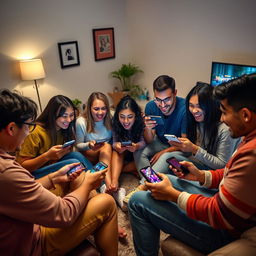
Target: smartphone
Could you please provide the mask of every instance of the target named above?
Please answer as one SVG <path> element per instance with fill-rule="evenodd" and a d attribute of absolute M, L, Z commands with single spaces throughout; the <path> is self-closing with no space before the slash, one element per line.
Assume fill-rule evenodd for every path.
<path fill-rule="evenodd" d="M 154 170 L 149 166 L 147 167 L 143 167 L 145 168 L 140 169 L 140 172 L 147 181 L 151 183 L 157 183 L 162 181 L 162 180 Z"/>
<path fill-rule="evenodd" d="M 168 159 L 167 158 L 166 162 L 179 171 L 180 171 L 184 174 L 188 174 L 190 173 L 188 169 L 180 164 L 178 160 L 174 157 L 172 157 Z"/>
<path fill-rule="evenodd" d="M 96 144 L 101 144 L 107 141 L 106 139 L 98 139 L 100 140 L 96 140 Z"/>
<path fill-rule="evenodd" d="M 182 142 L 174 135 L 168 134 L 164 134 L 164 136 L 168 141 L 172 141 L 180 143 Z"/>
<path fill-rule="evenodd" d="M 149 116 L 151 119 L 152 120 L 156 121 L 158 125 L 164 125 L 164 122 L 161 116 L 153 115 L 149 115 Z"/>
<path fill-rule="evenodd" d="M 73 145 L 75 142 L 75 140 L 71 140 L 71 141 L 66 142 L 62 145 L 62 149 L 63 148 Z"/>
<path fill-rule="evenodd" d="M 78 165 L 70 169 L 67 173 L 68 175 L 81 169 L 85 169 L 83 165 L 81 164 Z"/>
<path fill-rule="evenodd" d="M 92 173 L 106 169 L 108 166 L 108 165 L 103 162 L 99 161 L 101 162 L 99 162 L 95 165 L 93 167 L 90 172 Z"/>
<path fill-rule="evenodd" d="M 130 141 L 122 141 L 121 144 L 122 147 L 131 146 L 132 146 L 132 141 L 128 140 Z"/>

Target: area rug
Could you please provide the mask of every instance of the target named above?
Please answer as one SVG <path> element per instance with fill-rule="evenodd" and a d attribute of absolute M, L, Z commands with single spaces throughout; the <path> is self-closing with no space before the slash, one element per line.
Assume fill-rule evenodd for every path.
<path fill-rule="evenodd" d="M 127 238 L 124 240 L 120 240 L 119 245 L 118 255 L 121 256 L 136 256 L 135 252 L 132 239 L 132 235 L 131 228 L 129 220 L 128 212 L 123 212 L 119 207 L 118 210 L 118 221 L 120 226 L 125 228 L 125 229 L 127 233 Z M 125 188 L 127 193 L 128 193 L 133 189 L 139 185 L 139 179 L 134 176 L 134 175 L 127 173 L 123 173 L 120 178 L 120 186 Z M 168 235 L 162 232 L 161 233 L 160 239 L 161 241 L 165 239 Z M 159 256 L 163 256 L 160 250 L 159 252 Z"/>

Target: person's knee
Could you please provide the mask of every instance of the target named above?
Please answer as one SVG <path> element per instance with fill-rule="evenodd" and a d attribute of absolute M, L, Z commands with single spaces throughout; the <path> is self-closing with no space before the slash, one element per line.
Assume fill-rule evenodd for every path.
<path fill-rule="evenodd" d="M 102 213 L 104 213 L 108 212 L 113 214 L 114 213 L 118 210 L 117 209 L 115 201 L 113 197 L 106 193 L 101 193 L 103 194 L 98 194 L 97 196 L 93 197 L 93 207 L 98 211 Z"/>
<path fill-rule="evenodd" d="M 144 204 L 147 199 L 149 192 L 145 191 L 137 191 L 139 192 L 134 193 L 130 199 L 129 198 L 128 207 L 130 209 L 134 208 L 134 206 L 139 205 L 144 205 Z"/>
<path fill-rule="evenodd" d="M 75 158 L 71 158 L 66 160 L 65 159 L 65 164 L 79 163 L 81 162 L 77 159 Z"/>

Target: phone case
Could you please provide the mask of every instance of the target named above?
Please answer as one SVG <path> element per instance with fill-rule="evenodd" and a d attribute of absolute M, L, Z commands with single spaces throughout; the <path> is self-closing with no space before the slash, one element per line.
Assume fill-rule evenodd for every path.
<path fill-rule="evenodd" d="M 97 144 L 106 142 L 106 139 L 99 139 L 101 140 L 96 140 L 96 142 Z"/>
<path fill-rule="evenodd" d="M 182 166 L 176 158 L 172 157 L 166 160 L 166 162 L 170 164 L 173 167 L 179 171 L 183 172 L 184 174 L 188 174 L 189 172 L 189 171 L 186 167 Z"/>
<path fill-rule="evenodd" d="M 160 116 L 149 115 L 149 117 L 152 118 L 150 119 L 155 121 L 158 123 L 156 124 L 163 125 L 164 123 L 162 117 Z"/>
<path fill-rule="evenodd" d="M 181 142 L 175 135 L 165 134 L 164 133 L 164 137 L 169 141 L 173 141 L 181 143 Z"/>
<path fill-rule="evenodd" d="M 161 182 L 161 179 L 153 169 L 149 166 L 149 167 L 142 168 L 140 171 L 143 176 L 148 182 L 152 183 L 156 183 Z"/>
<path fill-rule="evenodd" d="M 71 141 L 66 142 L 61 146 L 64 148 L 74 144 L 75 142 L 75 140 L 71 140 Z"/>
<path fill-rule="evenodd" d="M 70 169 L 67 173 L 68 174 L 72 174 L 70 173 L 76 172 L 76 171 L 81 169 L 85 167 L 84 166 L 80 164 L 80 165 L 74 167 Z"/>
<path fill-rule="evenodd" d="M 106 169 L 108 166 L 108 165 L 102 162 L 99 162 L 95 165 L 94 165 L 91 171 L 92 173 Z"/>
<path fill-rule="evenodd" d="M 121 146 L 131 146 L 132 145 L 132 141 L 123 141 L 122 143 L 121 141 Z"/>

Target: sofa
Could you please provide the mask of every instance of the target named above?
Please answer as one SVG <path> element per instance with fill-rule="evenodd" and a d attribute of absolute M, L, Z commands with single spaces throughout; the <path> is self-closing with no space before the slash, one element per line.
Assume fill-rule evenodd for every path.
<path fill-rule="evenodd" d="M 240 239 L 236 240 L 231 243 L 216 250 L 207 255 L 210 256 L 256 256 L 256 226 L 244 232 L 241 236 Z M 181 242 L 175 239 L 170 235 L 161 243 L 161 248 L 163 256 L 204 256 L 204 254 Z"/>

